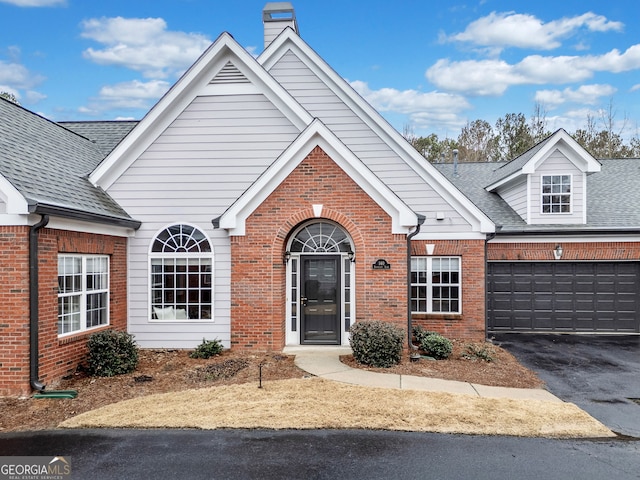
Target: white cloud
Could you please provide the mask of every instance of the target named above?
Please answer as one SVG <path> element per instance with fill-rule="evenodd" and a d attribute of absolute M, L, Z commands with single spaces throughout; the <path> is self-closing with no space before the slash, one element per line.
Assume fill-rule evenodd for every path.
<path fill-rule="evenodd" d="M 20 7 L 47 7 L 66 6 L 68 0 L 0 0 L 0 3 L 4 3 L 14 5 Z"/>
<path fill-rule="evenodd" d="M 459 116 L 461 112 L 472 107 L 463 96 L 438 92 L 422 92 L 415 90 L 399 90 L 391 88 L 384 88 L 377 90 L 371 90 L 366 82 L 360 81 L 349 82 L 353 88 L 378 111 L 388 113 L 395 113 L 406 115 L 408 119 L 408 123 L 419 128 L 424 128 L 428 126 L 447 127 L 461 127 L 466 121 Z"/>
<path fill-rule="evenodd" d="M 484 47 L 500 48 L 513 47 L 546 50 L 557 48 L 561 45 L 560 40 L 570 37 L 583 27 L 592 32 L 621 31 L 625 25 L 620 22 L 610 21 L 605 17 L 590 12 L 577 16 L 563 18 L 545 23 L 533 15 L 510 12 L 492 13 L 470 23 L 463 32 L 452 35 L 446 38 L 451 41 L 465 42 Z"/>
<path fill-rule="evenodd" d="M 147 82 L 142 82 L 138 80 L 134 80 L 129 82 L 124 82 L 113 85 L 105 86 L 100 89 L 98 97 L 92 99 L 89 105 L 81 107 L 77 110 L 81 113 L 95 115 L 113 109 L 141 109 L 145 111 L 149 109 L 171 86 L 168 82 L 160 80 L 154 80 Z"/>
<path fill-rule="evenodd" d="M 535 101 L 543 104 L 549 108 L 554 108 L 565 103 L 575 103 L 587 105 L 597 105 L 602 97 L 610 97 L 618 90 L 611 85 L 601 84 L 592 84 L 590 85 L 583 85 L 576 89 L 567 88 L 563 90 L 541 90 L 535 93 Z"/>
<path fill-rule="evenodd" d="M 207 37 L 200 34 L 168 31 L 166 22 L 161 18 L 128 18 L 117 17 L 111 18 L 90 19 L 82 23 L 83 31 L 81 35 L 104 45 L 103 49 L 88 48 L 83 53 L 84 57 L 98 64 L 123 66 L 141 72 L 146 78 L 164 78 L 181 73 L 193 63 L 211 43 Z"/>
<path fill-rule="evenodd" d="M 167 82 L 159 80 L 154 80 L 147 82 L 143 82 L 136 80 L 125 82 L 109 86 L 102 87 L 100 91 L 100 97 L 105 98 L 129 98 L 152 99 L 157 99 L 164 95 L 171 85 Z"/>
<path fill-rule="evenodd" d="M 25 94 L 25 102 L 28 104 L 35 104 L 47 98 L 47 95 L 40 92 L 35 91 L 31 90 L 28 90 Z"/>
<path fill-rule="evenodd" d="M 497 96 L 502 94 L 510 87 L 516 85 L 534 85 L 582 82 L 592 77 L 594 73 L 603 71 L 615 73 L 640 69 L 640 44 L 629 47 L 623 54 L 617 48 L 602 55 L 574 56 L 548 56 L 532 55 L 515 64 L 510 64 L 502 60 L 474 60 L 454 62 L 447 59 L 441 59 L 426 71 L 426 78 L 439 89 L 477 96 Z"/>
<path fill-rule="evenodd" d="M 40 75 L 32 73 L 23 65 L 15 62 L 6 62 L 0 59 L 0 83 L 4 83 L 18 89 L 30 88 L 39 84 L 44 80 L 44 77 Z"/>

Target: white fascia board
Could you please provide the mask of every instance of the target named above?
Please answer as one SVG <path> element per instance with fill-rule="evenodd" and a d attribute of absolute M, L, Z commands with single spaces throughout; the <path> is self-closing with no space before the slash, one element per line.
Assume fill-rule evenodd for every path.
<path fill-rule="evenodd" d="M 522 172 L 526 174 L 530 174 L 534 173 L 541 163 L 545 161 L 548 156 L 557 149 L 565 156 L 580 170 L 584 172 L 599 172 L 602 165 L 564 130 L 560 129 L 554 133 L 552 137 L 547 142 L 522 168 Z"/>
<path fill-rule="evenodd" d="M 214 42 L 155 105 L 124 139 L 114 149 L 89 176 L 91 183 L 107 191 L 111 186 L 196 97 L 200 95 L 229 95 L 261 92 L 280 109 L 287 118 L 302 131 L 312 120 L 311 115 L 277 82 L 269 74 L 256 60 L 229 35 L 225 32 Z M 230 59 L 256 87 L 223 85 L 218 90 L 208 83 L 215 75 Z"/>
<path fill-rule="evenodd" d="M 59 217 L 51 217 L 47 226 L 47 228 L 85 233 L 105 235 L 121 237 L 135 237 L 135 230 L 130 228 L 87 222 Z"/>
<path fill-rule="evenodd" d="M 0 226 L 28 226 L 32 225 L 37 222 L 31 221 L 28 214 L 4 214 L 0 214 Z"/>
<path fill-rule="evenodd" d="M 270 167 L 266 170 L 220 218 L 218 227 L 229 230 L 230 235 L 245 235 L 245 221 L 306 157 L 317 146 L 323 149 L 331 159 L 379 205 L 392 217 L 392 234 L 407 234 L 417 223 L 417 215 L 349 150 L 329 129 L 316 119 L 305 131 L 301 133 Z"/>
<path fill-rule="evenodd" d="M 414 149 L 402 136 L 398 131 L 394 128 L 365 100 L 329 65 L 307 44 L 291 29 L 287 28 L 264 50 L 257 60 L 266 70 L 270 70 L 290 49 L 351 109 L 361 118 L 366 125 L 370 128 L 398 155 L 405 160 L 415 173 L 458 211 L 470 224 L 486 233 L 495 231 L 495 225 L 482 211 L 453 185 L 449 180 Z"/>
<path fill-rule="evenodd" d="M 512 174 L 484 188 L 486 191 L 491 192 L 503 187 L 507 186 L 511 183 L 517 181 L 523 174 L 522 170 L 518 170 Z"/>
<path fill-rule="evenodd" d="M 479 232 L 451 232 L 435 233 L 432 231 L 424 231 L 426 232 L 421 232 L 412 238 L 412 240 L 429 241 L 448 240 L 446 241 L 457 240 L 487 240 L 487 234 Z"/>
<path fill-rule="evenodd" d="M 0 174 L 0 199 L 6 206 L 5 213 L 14 215 L 28 214 L 28 202 L 24 196 L 19 192 L 7 178 Z"/>

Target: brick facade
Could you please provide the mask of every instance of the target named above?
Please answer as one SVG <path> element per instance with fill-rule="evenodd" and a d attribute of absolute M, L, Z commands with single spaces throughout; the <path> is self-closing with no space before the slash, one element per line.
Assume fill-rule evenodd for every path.
<path fill-rule="evenodd" d="M 562 242 L 563 253 L 560 261 L 624 261 L 640 259 L 640 243 L 634 242 Z M 487 256 L 489 261 L 555 261 L 553 251 L 559 242 L 531 243 L 523 243 L 489 243 L 487 249 Z"/>
<path fill-rule="evenodd" d="M 356 255 L 355 278 L 356 321 L 369 320 L 382 320 L 395 323 L 405 329 L 407 325 L 407 288 L 406 235 L 392 235 L 391 217 L 377 204 L 343 171 L 335 164 L 321 148 L 316 147 L 306 158 L 247 219 L 245 235 L 231 237 L 232 268 L 231 273 L 231 348 L 270 350 L 283 348 L 285 341 L 285 299 L 286 269 L 283 258 L 289 236 L 304 221 L 327 219 L 336 222 L 346 230 L 354 242 Z M 454 317 L 435 317 L 422 320 L 434 329 L 451 336 L 484 339 L 485 316 L 484 289 L 484 241 L 440 242 L 437 254 L 463 255 L 463 289 L 469 293 L 465 300 L 465 314 Z M 373 270 L 371 265 L 379 259 L 385 259 L 392 267 L 387 270 Z M 323 208 L 320 218 L 315 218 L 313 204 L 321 204 Z"/>
<path fill-rule="evenodd" d="M 48 387 L 54 384 L 63 376 L 73 372 L 86 354 L 86 342 L 89 335 L 100 329 L 94 329 L 89 332 L 58 338 L 57 329 L 58 299 L 58 253 L 99 254 L 110 255 L 110 324 L 107 328 L 127 330 L 127 277 L 126 238 L 55 230 L 45 228 L 39 232 L 39 378 Z M 3 299 L 0 303 L 0 337 L 2 341 L 0 348 L 0 395 L 15 395 L 30 393 L 29 364 L 29 272 L 28 227 L 0 227 L 0 295 Z"/>
<path fill-rule="evenodd" d="M 475 341 L 483 341 L 486 336 L 486 285 L 485 240 L 465 240 L 425 241 L 412 241 L 412 256 L 427 256 L 426 244 L 434 244 L 433 256 L 461 256 L 462 284 L 462 314 L 413 314 L 413 323 L 419 325 L 428 330 L 435 331 L 449 338 L 463 339 Z"/>

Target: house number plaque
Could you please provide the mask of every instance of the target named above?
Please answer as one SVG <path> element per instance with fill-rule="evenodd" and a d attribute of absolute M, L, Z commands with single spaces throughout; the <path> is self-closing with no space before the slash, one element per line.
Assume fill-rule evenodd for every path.
<path fill-rule="evenodd" d="M 375 263 L 372 264 L 372 268 L 375 270 L 387 270 L 391 268 L 391 266 L 386 260 L 382 259 L 378 259 Z"/>

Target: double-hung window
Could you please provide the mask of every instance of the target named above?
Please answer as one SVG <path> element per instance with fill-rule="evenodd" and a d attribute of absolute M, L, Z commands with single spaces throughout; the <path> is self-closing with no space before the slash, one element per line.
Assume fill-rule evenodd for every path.
<path fill-rule="evenodd" d="M 542 186 L 542 196 L 541 201 L 542 209 L 542 213 L 571 213 L 571 175 L 543 175 L 541 180 Z"/>
<path fill-rule="evenodd" d="M 109 256 L 83 255 L 68 255 L 64 254 L 58 256 L 58 335 L 64 335 L 83 331 L 109 324 Z"/>
<path fill-rule="evenodd" d="M 213 295 L 212 282 L 213 257 L 210 242 L 202 231 L 192 226 L 178 223 L 163 230 L 155 237 L 151 247 L 150 258 L 151 306 L 150 310 L 151 320 L 183 321 L 211 320 Z"/>
<path fill-rule="evenodd" d="M 430 257 L 412 257 L 411 262 L 411 310 L 415 313 L 461 313 L 461 262 L 459 257 Z"/>

